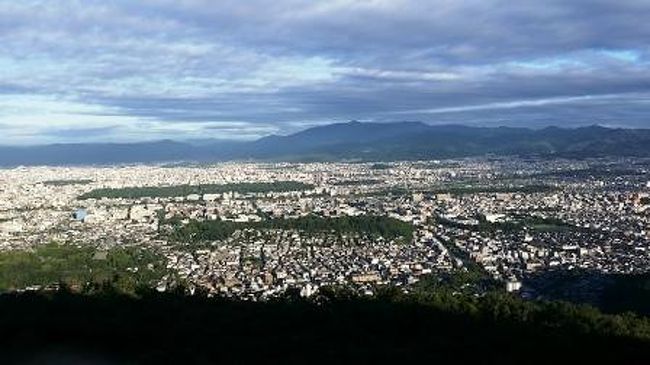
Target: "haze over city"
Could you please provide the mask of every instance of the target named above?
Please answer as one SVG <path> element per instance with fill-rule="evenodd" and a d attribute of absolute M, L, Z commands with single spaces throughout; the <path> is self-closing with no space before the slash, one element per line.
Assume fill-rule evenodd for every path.
<path fill-rule="evenodd" d="M 55 3 L 44 1 L 0 1 L 0 70 L 0 144 L 31 144 L 209 138 L 250 140 L 271 134 L 289 134 L 316 125 L 355 120 L 371 122 L 420 121 L 430 124 L 463 124 L 477 126 L 510 126 L 539 128 L 551 125 L 570 127 L 598 124 L 611 127 L 648 128 L 650 73 L 648 51 L 650 3 L 642 1 L 437 1 L 393 0 L 357 1 L 343 0 L 320 2 L 298 0 L 210 1 L 62 1 Z"/>

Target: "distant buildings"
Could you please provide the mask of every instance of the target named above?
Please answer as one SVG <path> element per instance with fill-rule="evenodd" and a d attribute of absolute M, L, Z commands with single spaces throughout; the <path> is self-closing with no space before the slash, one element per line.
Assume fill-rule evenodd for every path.
<path fill-rule="evenodd" d="M 136 245 L 162 253 L 172 274 L 156 287 L 163 291 L 176 276 L 213 294 L 259 300 L 276 296 L 293 287 L 308 297 L 325 285 L 352 285 L 361 293 L 371 294 L 376 285 L 408 286 L 424 275 L 477 265 L 504 284 L 508 292 L 519 292 L 529 275 L 547 270 L 581 268 L 610 273 L 647 272 L 650 267 L 650 218 L 647 200 L 650 183 L 646 173 L 630 176 L 595 175 L 587 168 L 604 164 L 621 164 L 623 171 L 648 168 L 650 161 L 597 161 L 494 159 L 475 158 L 443 163 L 413 162 L 390 162 L 390 168 L 378 169 L 367 163 L 316 163 L 294 164 L 228 163 L 210 166 L 165 168 L 152 166 L 54 168 L 44 167 L 0 170 L 0 250 L 23 249 L 48 242 L 96 245 L 102 252 L 115 246 Z M 379 237 L 331 232 L 308 234 L 296 230 L 242 229 L 223 240 L 201 243 L 200 248 L 171 241 L 162 234 L 160 222 L 223 221 L 251 223 L 266 219 L 292 219 L 310 214 L 326 217 L 380 215 L 406 221 L 415 227 L 415 236 L 403 244 Z M 195 194 L 170 198 L 163 197 L 78 199 L 80 195 L 97 188 L 147 187 L 272 181 L 294 181 L 315 185 L 310 191 L 290 192 Z M 49 186 L 41 182 L 56 179 L 72 180 L 91 177 L 92 184 Z M 518 186 L 546 185 L 557 189 L 509 193 L 513 179 Z M 532 224 L 519 228 L 517 222 L 528 217 L 546 219 L 560 224 Z M 587 175 L 570 171 L 590 171 Z"/>
<path fill-rule="evenodd" d="M 84 222 L 88 216 L 88 214 L 87 210 L 83 208 L 78 208 L 80 209 L 76 209 L 72 214 L 73 219 L 77 221 Z"/>

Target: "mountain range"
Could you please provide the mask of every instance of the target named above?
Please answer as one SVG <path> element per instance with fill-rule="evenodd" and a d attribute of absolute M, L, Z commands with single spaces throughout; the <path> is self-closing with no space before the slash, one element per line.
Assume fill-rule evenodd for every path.
<path fill-rule="evenodd" d="M 552 127 L 537 129 L 502 127 L 495 128 L 454 125 L 430 125 L 418 122 L 364 123 L 354 121 L 310 128 L 294 134 L 283 136 L 272 135 L 253 141 L 242 142 L 218 140 L 187 141 L 183 142 L 167 140 L 152 142 L 130 143 L 105 143 L 57 144 L 33 146 L 0 146 L 0 166 L 37 165 L 77 165 L 182 162 L 207 162 L 233 160 L 334 161 L 378 161 L 434 159 L 488 155 L 505 155 L 578 158 L 612 156 L 641 156 L 650 157 L 650 129 L 625 129 L 594 126 L 571 129 Z"/>

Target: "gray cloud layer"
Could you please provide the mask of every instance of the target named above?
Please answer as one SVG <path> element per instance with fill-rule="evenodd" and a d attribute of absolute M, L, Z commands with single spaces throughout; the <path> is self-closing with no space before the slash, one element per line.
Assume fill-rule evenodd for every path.
<path fill-rule="evenodd" d="M 134 140 L 164 138 L 253 138 L 270 133 L 287 133 L 315 124 L 353 119 L 373 121 L 420 120 L 430 123 L 454 123 L 526 126 L 599 124 L 629 127 L 650 127 L 650 69 L 649 65 L 650 3 L 642 0 L 507 1 L 329 0 L 284 0 L 84 1 L 64 0 L 60 1 L 0 1 L 0 27 L 0 143 L 33 143 L 70 140 Z"/>

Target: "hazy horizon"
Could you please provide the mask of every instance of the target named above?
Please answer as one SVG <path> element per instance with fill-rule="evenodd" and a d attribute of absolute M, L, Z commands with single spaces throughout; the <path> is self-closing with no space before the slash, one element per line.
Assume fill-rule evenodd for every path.
<path fill-rule="evenodd" d="M 199 139 L 252 140 L 272 134 L 285 135 L 319 125 L 357 120 L 365 122 L 420 121 L 429 124 L 459 124 L 473 126 L 542 128 L 546 126 L 573 127 L 596 125 L 618 128 L 649 128 L 650 94 L 649 2 L 627 0 L 571 1 L 441 1 L 389 0 L 315 2 L 303 0 L 212 1 L 64 1 L 55 3 L 42 1 L 0 2 L 0 65 L 4 71 L 0 84 L 0 145 L 30 145 L 89 142 L 126 142 Z"/>
<path fill-rule="evenodd" d="M 363 122 L 352 120 L 344 122 L 333 122 L 307 126 L 301 129 L 290 132 L 282 133 L 274 133 L 248 138 L 231 138 L 227 137 L 223 138 L 209 136 L 205 137 L 166 137 L 147 139 L 134 140 L 110 139 L 83 141 L 58 141 L 41 143 L 37 142 L 31 143 L 11 143 L 11 141 L 4 143 L 0 143 L 0 147 L 34 147 L 61 144 L 59 145 L 90 144 L 135 144 L 150 143 L 169 142 L 193 144 L 198 144 L 210 142 L 239 143 L 253 142 L 268 137 L 284 137 L 303 132 L 316 127 L 322 127 L 348 124 L 352 123 L 377 124 L 421 123 L 433 127 L 446 127 L 450 126 L 457 127 L 482 128 L 522 128 L 534 131 L 551 128 L 555 128 L 569 130 L 594 127 L 600 127 L 610 129 L 650 129 L 650 126 L 637 128 L 633 127 L 619 127 L 596 124 L 572 126 L 552 125 L 547 125 L 535 127 L 502 125 L 488 126 L 475 125 L 459 123 L 447 124 L 431 124 L 419 121 L 396 121 L 374 122 Z"/>

